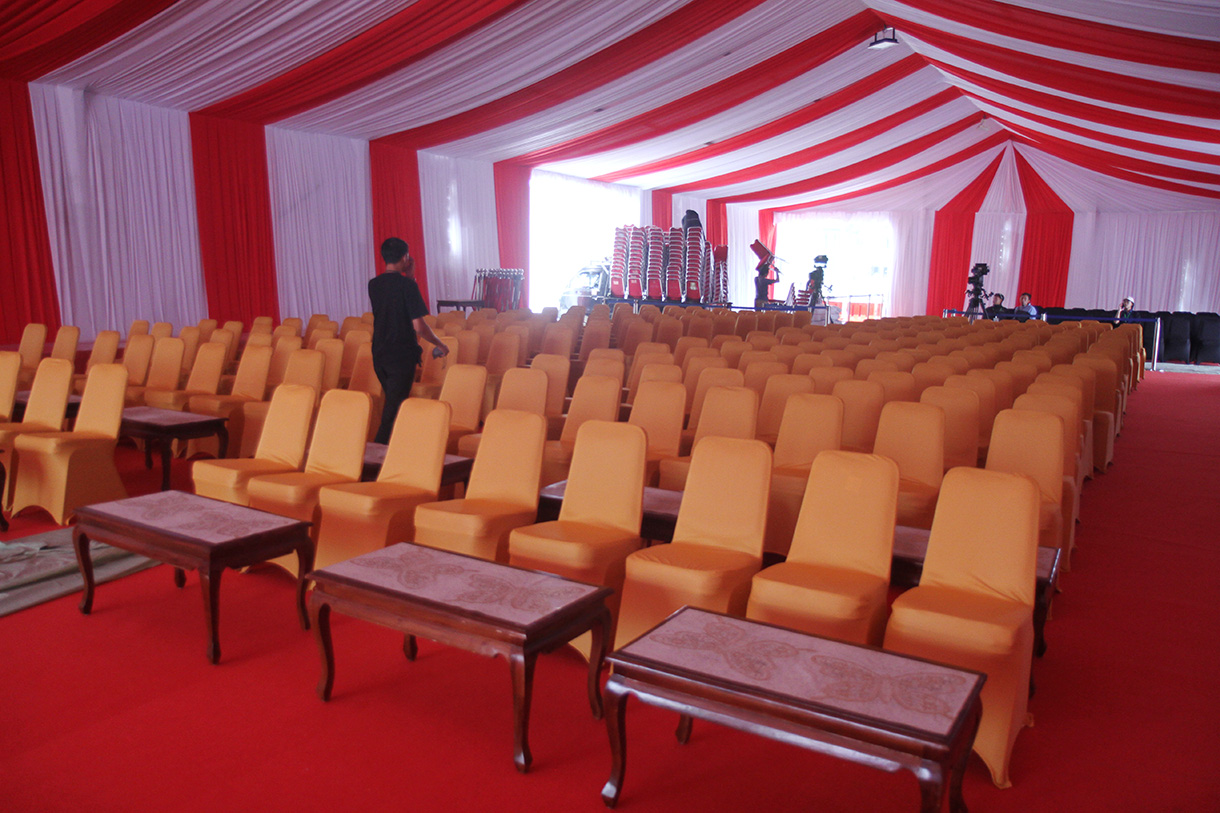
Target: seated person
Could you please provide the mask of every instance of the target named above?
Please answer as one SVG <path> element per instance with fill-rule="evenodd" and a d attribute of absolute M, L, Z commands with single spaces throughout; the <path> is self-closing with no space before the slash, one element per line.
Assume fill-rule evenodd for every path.
<path fill-rule="evenodd" d="M 1031 304 L 1032 296 L 1029 292 L 1022 292 L 1019 298 L 1019 303 L 1014 312 L 1027 314 L 1030 318 L 1035 318 L 1039 315 L 1037 308 Z"/>
<path fill-rule="evenodd" d="M 1129 295 L 1120 302 L 1120 307 L 1116 312 L 1114 317 L 1115 321 L 1126 318 L 1131 318 L 1133 314 L 1134 301 Z"/>
<path fill-rule="evenodd" d="M 989 319 L 995 319 L 999 314 L 1008 313 L 1008 309 L 1004 307 L 1003 303 L 1005 298 L 1003 294 L 997 293 L 993 295 L 991 306 L 984 309 L 985 316 Z"/>

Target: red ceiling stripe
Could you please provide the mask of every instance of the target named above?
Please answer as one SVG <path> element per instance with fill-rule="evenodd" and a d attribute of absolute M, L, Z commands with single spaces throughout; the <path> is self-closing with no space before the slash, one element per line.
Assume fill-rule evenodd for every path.
<path fill-rule="evenodd" d="M 866 11 L 849 18 L 786 50 L 714 84 L 616 124 L 562 143 L 526 154 L 514 160 L 531 165 L 562 161 L 626 146 L 686 127 L 748 101 L 758 95 L 793 80 L 842 54 L 874 33 L 882 21 L 872 12 Z"/>
<path fill-rule="evenodd" d="M 1031 138 L 1012 132 L 1013 141 L 1030 146 L 1060 158 L 1080 168 L 1090 170 L 1136 184 L 1158 188 L 1177 193 L 1220 199 L 1220 191 L 1197 187 L 1161 178 L 1141 174 L 1117 167 L 1107 161 L 1100 160 L 1098 153 L 1077 148 L 1064 142 Z"/>
<path fill-rule="evenodd" d="M 926 305 L 926 313 L 936 314 L 947 308 L 960 308 L 964 305 L 967 271 L 971 265 L 971 252 L 976 215 L 984 200 L 1003 157 L 1001 153 L 985 170 L 935 214 Z"/>
<path fill-rule="evenodd" d="M 921 168 L 897 177 L 880 182 L 867 188 L 814 201 L 772 207 L 770 211 L 797 211 L 821 207 L 888 190 L 923 178 L 967 160 L 1010 140 L 1011 135 L 1004 131 L 1000 131 L 952 155 Z"/>
<path fill-rule="evenodd" d="M 813 177 L 759 191 L 723 198 L 729 203 L 749 202 L 802 194 L 846 182 L 883 169 L 910 158 L 982 121 L 986 117 L 981 113 L 975 113 L 954 123 L 854 164 Z"/>
<path fill-rule="evenodd" d="M 507 124 L 574 98 L 630 73 L 707 35 L 761 4 L 765 0 L 693 0 L 684 6 L 649 26 L 605 47 L 594 54 L 523 89 L 442 120 L 385 137 L 381 140 L 396 146 L 422 149 L 462 138 Z"/>
<path fill-rule="evenodd" d="M 1038 174 L 1023 156 L 1016 152 L 1015 158 L 1026 209 L 1026 218 L 1019 278 L 1019 290 L 1031 293 L 1033 300 L 1043 307 L 1062 307 L 1065 303 L 1073 234 L 1074 213 Z"/>
<path fill-rule="evenodd" d="M 1051 89 L 1088 98 L 1097 98 L 1109 103 L 1185 116 L 1220 119 L 1220 92 L 1155 81 L 1067 63 L 1031 54 L 1023 53 L 926 27 L 912 22 L 891 17 L 890 22 L 905 32 L 931 45 L 1010 76 L 1030 81 Z"/>
<path fill-rule="evenodd" d="M 0 75 L 29 82 L 70 63 L 150 19 L 173 4 L 174 0 L 6 0 L 0 8 Z"/>
<path fill-rule="evenodd" d="M 744 169 L 686 184 L 670 187 L 670 191 L 676 193 L 719 187 L 761 178 L 801 166 L 826 157 L 864 142 L 960 97 L 959 92 L 953 88 L 948 88 L 907 108 L 884 117 L 843 135 L 828 139 L 811 147 L 793 152 L 772 160 L 758 163 Z"/>
<path fill-rule="evenodd" d="M 1174 69 L 1220 71 L 1220 49 L 1215 42 L 1144 31 L 1064 16 L 1036 9 L 1029 9 L 992 0 L 899 0 L 904 5 L 983 30 L 1052 47 L 1126 61 L 1160 66 Z"/>
<path fill-rule="evenodd" d="M 314 59 L 236 96 L 213 105 L 200 112 L 210 115 L 253 121 L 265 124 L 284 119 L 331 101 L 403 68 L 438 48 L 488 24 L 527 0 L 418 0 L 400 12 Z"/>
<path fill-rule="evenodd" d="M 911 55 L 869 75 L 865 78 L 771 122 L 720 142 L 671 157 L 634 166 L 594 178 L 604 182 L 613 182 L 671 169 L 705 160 L 735 151 L 805 125 L 857 102 L 926 67 L 926 61 L 918 55 Z"/>

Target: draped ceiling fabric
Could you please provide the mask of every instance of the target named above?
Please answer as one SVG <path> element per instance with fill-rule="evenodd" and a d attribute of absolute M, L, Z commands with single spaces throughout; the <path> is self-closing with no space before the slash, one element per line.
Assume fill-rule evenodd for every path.
<path fill-rule="evenodd" d="M 959 304 L 966 272 L 974 261 L 992 264 L 991 289 L 1029 289 L 1042 305 L 1113 306 L 1125 294 L 1151 309 L 1220 310 L 1220 11 L 1212 0 L 1076 0 L 1069 17 L 1048 0 L 438 0 L 10 0 L 0 10 L 0 155 L 5 275 L 0 284 L 0 342 L 13 342 L 25 321 L 78 323 L 86 336 L 138 316 L 184 322 L 200 318 L 359 313 L 380 240 L 394 233 L 410 241 L 426 296 L 464 298 L 476 267 L 529 267 L 529 175 L 534 168 L 641 189 L 652 223 L 668 227 L 693 208 L 714 238 L 730 244 L 730 291 L 736 302 L 748 302 L 754 257 L 747 249 L 762 225 L 820 210 L 884 213 L 898 237 L 889 313 L 906 314 Z M 899 45 L 879 50 L 866 44 L 885 25 L 896 27 Z"/>

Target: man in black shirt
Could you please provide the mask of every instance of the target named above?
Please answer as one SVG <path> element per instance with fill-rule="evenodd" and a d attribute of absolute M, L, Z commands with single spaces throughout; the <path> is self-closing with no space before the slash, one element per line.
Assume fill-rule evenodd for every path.
<path fill-rule="evenodd" d="M 987 319 L 995 319 L 998 315 L 1009 312 L 1003 305 L 1004 299 L 1004 295 L 996 292 L 993 296 L 993 300 L 991 305 L 983 310 Z"/>
<path fill-rule="evenodd" d="M 368 288 L 374 319 L 372 346 L 373 367 L 384 391 L 384 407 L 375 442 L 388 443 L 401 403 L 409 396 L 422 352 L 417 336 L 421 334 L 435 345 L 433 353 L 438 358 L 448 354 L 448 348 L 422 318 L 429 312 L 414 276 L 414 260 L 410 255 L 407 242 L 393 236 L 384 241 L 379 251 L 386 267 L 383 273 L 369 281 Z"/>

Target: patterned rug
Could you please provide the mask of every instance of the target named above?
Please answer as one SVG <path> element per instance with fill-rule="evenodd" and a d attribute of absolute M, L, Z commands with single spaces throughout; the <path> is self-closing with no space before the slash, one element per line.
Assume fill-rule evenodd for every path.
<path fill-rule="evenodd" d="M 72 542 L 72 528 L 62 528 L 7 543 L 0 543 L 0 617 L 84 589 Z M 96 542 L 90 545 L 96 583 L 101 583 L 159 564 L 145 557 Z"/>

